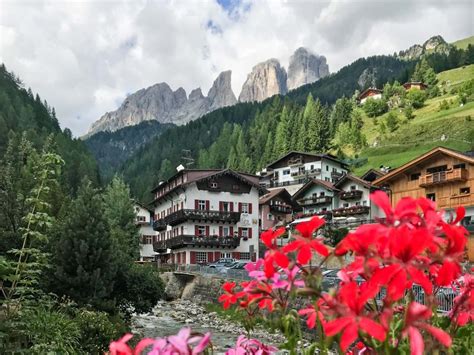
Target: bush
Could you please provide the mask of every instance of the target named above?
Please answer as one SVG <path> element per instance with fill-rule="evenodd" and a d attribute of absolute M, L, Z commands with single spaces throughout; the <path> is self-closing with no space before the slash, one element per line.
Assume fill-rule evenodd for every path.
<path fill-rule="evenodd" d="M 411 105 L 407 105 L 404 109 L 403 112 L 407 120 L 411 120 L 415 117 L 413 113 L 413 107 Z"/>
<path fill-rule="evenodd" d="M 370 98 L 364 103 L 363 108 L 364 110 L 369 117 L 375 117 L 379 116 L 383 114 L 388 111 L 388 106 L 386 102 L 384 100 L 380 99 L 372 99 Z"/>
<path fill-rule="evenodd" d="M 451 107 L 450 106 L 447 100 L 443 100 L 440 104 L 439 107 L 439 111 L 446 110 L 447 110 Z"/>
<path fill-rule="evenodd" d="M 396 113 L 392 111 L 393 112 L 390 112 L 386 118 L 386 126 L 391 133 L 398 129 L 398 124 L 399 122 L 398 117 Z"/>
<path fill-rule="evenodd" d="M 417 109 L 423 107 L 425 101 L 427 97 L 427 95 L 425 91 L 417 89 L 412 89 L 407 92 L 406 96 L 407 104 L 411 104 L 413 108 Z"/>
<path fill-rule="evenodd" d="M 158 301 L 163 298 L 165 285 L 161 279 L 158 271 L 153 268 L 153 266 L 133 264 L 124 272 L 119 272 L 119 275 L 116 286 L 116 295 L 121 309 L 125 312 L 129 312 L 131 306 L 138 313 L 145 313 L 151 311 Z"/>

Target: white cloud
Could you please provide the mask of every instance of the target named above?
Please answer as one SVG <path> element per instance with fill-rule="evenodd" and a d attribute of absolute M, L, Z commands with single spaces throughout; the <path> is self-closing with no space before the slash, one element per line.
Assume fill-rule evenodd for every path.
<path fill-rule="evenodd" d="M 189 1 L 181 0 L 168 1 L 132 0 L 68 1 L 64 0 L 10 1 L 3 0 L 0 15 L 0 61 L 22 78 L 26 84 L 55 107 L 62 126 L 70 127 L 77 136 L 85 133 L 92 122 L 99 118 L 104 112 L 114 110 L 127 94 L 162 81 L 167 81 L 174 90 L 181 86 L 188 92 L 199 85 L 206 92 L 219 72 L 228 69 L 233 70 L 233 87 L 237 97 L 247 74 L 256 63 L 275 56 L 287 67 L 289 57 L 298 46 L 305 46 L 327 57 L 332 72 L 360 57 L 376 54 L 387 54 L 404 49 L 415 43 L 421 43 L 433 35 L 440 34 L 449 42 L 474 34 L 473 1 L 357 0 L 306 1 L 242 0 L 236 8 L 224 9 L 214 0 Z"/>

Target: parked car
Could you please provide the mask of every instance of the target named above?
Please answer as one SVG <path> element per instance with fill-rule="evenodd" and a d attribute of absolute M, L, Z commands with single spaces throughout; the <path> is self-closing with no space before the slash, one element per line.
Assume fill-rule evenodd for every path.
<path fill-rule="evenodd" d="M 243 261 L 239 260 L 227 266 L 225 266 L 220 269 L 220 273 L 224 275 L 227 275 L 229 272 L 229 270 L 244 270 L 245 266 L 250 262 L 248 261 Z"/>
<path fill-rule="evenodd" d="M 214 268 L 219 269 L 225 266 L 229 266 L 231 264 L 236 262 L 236 259 L 232 258 L 221 258 L 216 262 L 209 264 L 208 265 L 209 268 Z"/>

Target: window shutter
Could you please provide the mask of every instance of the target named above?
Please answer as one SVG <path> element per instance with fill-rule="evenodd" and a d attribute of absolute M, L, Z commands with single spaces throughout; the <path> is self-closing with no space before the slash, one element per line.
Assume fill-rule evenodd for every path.
<path fill-rule="evenodd" d="M 240 226 L 238 229 L 238 236 L 241 237 L 242 235 L 242 229 Z"/>
<path fill-rule="evenodd" d="M 196 252 L 192 251 L 190 253 L 190 263 L 192 264 L 196 264 Z"/>
<path fill-rule="evenodd" d="M 239 258 L 240 260 L 240 252 L 233 252 L 232 255 L 233 258 L 238 260 Z"/>
<path fill-rule="evenodd" d="M 214 253 L 212 252 L 208 252 L 208 262 L 213 262 L 214 260 Z"/>
<path fill-rule="evenodd" d="M 210 210 L 210 201 L 208 200 L 207 199 L 205 203 L 206 207 L 206 210 Z"/>
<path fill-rule="evenodd" d="M 248 206 L 248 211 L 250 215 L 252 212 L 252 203 L 249 203 Z"/>
<path fill-rule="evenodd" d="M 252 228 L 248 228 L 248 237 L 251 238 L 252 238 Z"/>
<path fill-rule="evenodd" d="M 195 234 L 196 236 L 199 235 L 199 230 L 197 224 L 195 227 Z"/>
<path fill-rule="evenodd" d="M 238 212 L 240 212 L 241 214 L 242 210 L 242 203 L 239 202 L 238 205 Z"/>
<path fill-rule="evenodd" d="M 197 210 L 199 206 L 198 204 L 198 200 L 195 200 L 195 209 Z"/>
<path fill-rule="evenodd" d="M 235 235 L 234 234 L 234 228 L 231 226 L 229 231 L 231 236 Z"/>
<path fill-rule="evenodd" d="M 221 255 L 221 253 L 219 252 L 214 252 L 214 260 L 217 261 L 220 259 Z"/>
<path fill-rule="evenodd" d="M 184 209 L 184 202 L 181 202 L 181 209 Z"/>
<path fill-rule="evenodd" d="M 233 202 L 229 202 L 230 206 L 230 211 L 233 212 L 234 210 L 234 203 Z"/>
<path fill-rule="evenodd" d="M 210 230 L 209 226 L 206 226 L 206 236 L 209 236 L 210 233 L 209 228 Z"/>
<path fill-rule="evenodd" d="M 219 201 L 219 211 L 223 211 L 223 202 L 221 201 Z"/>
<path fill-rule="evenodd" d="M 223 227 L 221 226 L 219 226 L 219 236 L 222 237 L 223 235 Z"/>

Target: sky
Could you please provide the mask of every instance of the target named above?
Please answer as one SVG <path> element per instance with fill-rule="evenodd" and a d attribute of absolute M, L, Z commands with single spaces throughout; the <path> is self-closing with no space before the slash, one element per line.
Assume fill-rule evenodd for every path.
<path fill-rule="evenodd" d="M 76 137 L 86 133 L 90 125 L 106 112 L 115 110 L 128 94 L 160 82 L 167 82 L 173 90 L 183 86 L 187 93 L 200 86 L 205 95 L 220 71 L 232 69 L 232 87 L 237 98 L 244 81 L 254 65 L 270 58 L 276 58 L 287 68 L 290 55 L 299 47 L 304 46 L 318 54 L 326 56 L 330 71 L 334 72 L 358 58 L 378 54 L 390 54 L 426 40 L 433 35 L 442 35 L 448 43 L 474 34 L 474 2 L 470 0 L 343 0 L 310 1 L 244 0 L 75 0 L 0 0 L 0 61 L 21 78 L 25 84 L 55 107 L 61 126 L 70 128 Z"/>

